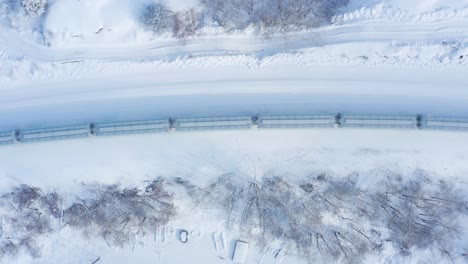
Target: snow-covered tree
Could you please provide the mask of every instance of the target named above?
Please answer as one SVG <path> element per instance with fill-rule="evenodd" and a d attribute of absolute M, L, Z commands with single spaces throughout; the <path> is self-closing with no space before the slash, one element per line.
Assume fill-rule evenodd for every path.
<path fill-rule="evenodd" d="M 176 12 L 174 16 L 174 22 L 173 33 L 175 37 L 180 38 L 184 38 L 195 35 L 196 31 L 200 28 L 202 16 L 193 9 L 188 9 L 188 10 Z"/>
<path fill-rule="evenodd" d="M 228 29 L 243 29 L 250 26 L 260 27 L 261 29 L 286 31 L 306 29 L 316 27 L 325 22 L 329 21 L 339 8 L 348 4 L 349 0 L 200 0 L 205 9 L 208 16 L 220 25 Z"/>
<path fill-rule="evenodd" d="M 159 1 L 146 6 L 142 13 L 140 19 L 144 26 L 155 33 L 161 33 L 171 31 L 174 25 L 174 17 L 173 12 L 169 10 L 165 3 L 161 1 Z"/>
<path fill-rule="evenodd" d="M 33 17 L 37 17 L 40 16 L 45 13 L 47 5 L 47 0 L 23 0 L 21 3 L 25 10 L 28 14 L 29 15 Z"/>

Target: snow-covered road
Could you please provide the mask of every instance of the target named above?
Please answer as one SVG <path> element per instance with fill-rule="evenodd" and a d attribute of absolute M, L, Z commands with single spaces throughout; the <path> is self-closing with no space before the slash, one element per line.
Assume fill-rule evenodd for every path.
<path fill-rule="evenodd" d="M 417 114 L 468 117 L 468 99 L 465 54 L 467 50 L 468 28 L 466 9 L 434 11 L 425 15 L 411 16 L 405 13 L 391 13 L 391 19 L 385 18 L 387 10 L 376 7 L 372 9 L 362 9 L 338 17 L 335 25 L 290 35 L 259 38 L 243 34 L 208 34 L 185 41 L 162 39 L 151 41 L 113 43 L 93 41 L 94 34 L 82 37 L 84 41 L 58 42 L 50 47 L 43 46 L 11 29 L 0 26 L 0 84 L 4 83 L 0 90 L 0 131 L 33 127 L 63 125 L 95 121 L 131 120 L 164 117 L 283 113 L 290 114 L 328 112 L 391 114 Z"/>
<path fill-rule="evenodd" d="M 337 112 L 388 114 L 419 114 L 464 117 L 468 117 L 468 94 L 465 90 L 468 85 L 468 79 L 463 71 L 444 71 L 385 68 L 325 66 L 305 67 L 291 65 L 250 69 L 242 67 L 223 67 L 208 69 L 155 70 L 137 74 L 124 74 L 117 76 L 107 76 L 72 82 L 38 82 L 32 86 L 3 90 L 0 99 L 0 124 L 2 130 L 45 126 L 64 125 L 94 121 L 134 120 L 160 117 L 201 116 L 280 113 L 287 114 L 298 113 Z M 446 84 L 449 79 L 450 85 Z"/>

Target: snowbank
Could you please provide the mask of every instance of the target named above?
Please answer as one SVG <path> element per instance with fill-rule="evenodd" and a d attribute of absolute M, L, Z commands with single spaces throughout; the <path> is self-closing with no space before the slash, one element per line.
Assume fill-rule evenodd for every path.
<path fill-rule="evenodd" d="M 152 1 L 144 0 L 119 0 L 115 1 L 109 0 L 100 0 L 96 1 L 88 0 L 79 1 L 73 0 L 55 0 L 50 5 L 44 22 L 43 29 L 46 35 L 47 44 L 56 47 L 83 46 L 94 46 L 123 45 L 134 44 L 143 42 L 147 42 L 153 39 L 152 33 L 146 30 L 141 23 L 140 17 L 145 6 Z M 194 0 L 176 1 L 167 1 L 167 3 L 170 9 L 174 11 L 185 10 L 196 6 L 198 2 Z"/>
<path fill-rule="evenodd" d="M 387 0 L 393 7 L 398 8 L 405 10 L 409 12 L 420 13 L 433 11 L 439 9 L 450 8 L 454 9 L 468 7 L 468 1 L 464 0 L 429 0 L 419 1 L 397 0 Z"/>
<path fill-rule="evenodd" d="M 44 22 L 44 30 L 49 45 L 58 46 L 68 46 L 74 42 L 85 44 L 106 45 L 116 43 L 130 43 L 138 41 L 138 38 L 149 37 L 150 34 L 145 32 L 139 24 L 139 15 L 143 6 L 144 0 L 135 1 L 123 0 L 114 1 L 110 0 L 101 0 L 97 1 L 87 0 L 80 1 L 72 0 L 57 0 L 49 6 L 47 15 Z"/>

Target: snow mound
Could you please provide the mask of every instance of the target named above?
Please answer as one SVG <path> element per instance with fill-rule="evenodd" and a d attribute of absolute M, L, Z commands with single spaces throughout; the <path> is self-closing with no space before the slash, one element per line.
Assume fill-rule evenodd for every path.
<path fill-rule="evenodd" d="M 429 0 L 419 1 L 397 0 L 389 0 L 389 2 L 392 6 L 406 10 L 414 12 L 420 12 L 420 13 L 432 11 L 437 9 L 448 8 L 462 8 L 468 6 L 468 1 L 464 0 Z"/>
<path fill-rule="evenodd" d="M 366 6 L 353 10 L 344 13 L 336 16 L 333 19 L 334 23 L 345 24 L 373 20 L 381 20 L 389 22 L 412 23 L 430 23 L 448 21 L 468 21 L 468 6 L 459 8 L 452 8 L 450 7 L 438 9 L 430 9 L 431 11 L 420 13 L 408 10 L 403 8 L 398 8 L 406 5 L 401 5 L 395 6 L 388 3 L 381 2 L 373 6 Z"/>
<path fill-rule="evenodd" d="M 100 1 L 88 0 L 79 1 L 73 0 L 59 0 L 50 5 L 49 10 L 44 22 L 44 31 L 49 45 L 56 46 L 67 46 L 73 43 L 92 43 L 102 45 L 117 43 L 129 43 L 138 41 L 140 37 L 144 39 L 149 37 L 149 33 L 145 32 L 138 23 L 139 9 L 143 5 L 142 0 L 131 1 L 127 0 L 98 0 Z"/>

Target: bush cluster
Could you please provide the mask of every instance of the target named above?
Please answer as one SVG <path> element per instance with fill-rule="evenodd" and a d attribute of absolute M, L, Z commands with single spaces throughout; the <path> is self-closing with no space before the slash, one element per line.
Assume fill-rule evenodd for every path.
<path fill-rule="evenodd" d="M 156 33 L 172 32 L 175 37 L 184 38 L 195 35 L 196 31 L 202 27 L 204 22 L 213 22 L 222 27 L 227 31 L 238 30 L 243 30 L 249 27 L 257 28 L 260 33 L 279 32 L 287 32 L 313 28 L 329 22 L 333 15 L 342 7 L 347 5 L 350 0 L 201 0 L 202 12 L 198 12 L 193 9 L 176 12 L 172 12 L 164 2 L 156 2 L 146 6 L 142 14 L 141 19 L 142 23 L 150 30 Z"/>

